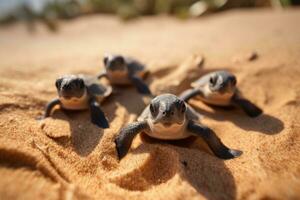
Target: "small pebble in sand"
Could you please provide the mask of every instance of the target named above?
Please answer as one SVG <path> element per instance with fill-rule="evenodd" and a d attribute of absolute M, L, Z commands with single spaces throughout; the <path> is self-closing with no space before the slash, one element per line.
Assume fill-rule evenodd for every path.
<path fill-rule="evenodd" d="M 182 163 L 186 168 L 188 165 L 189 164 L 185 161 L 182 161 Z"/>
<path fill-rule="evenodd" d="M 9 117 L 8 121 L 11 123 L 15 121 L 16 120 L 12 117 Z"/>
<path fill-rule="evenodd" d="M 39 121 L 39 125 L 41 129 L 44 129 L 45 125 L 45 121 L 44 120 L 40 120 L 42 121 Z"/>
<path fill-rule="evenodd" d="M 249 61 L 250 62 L 256 60 L 258 57 L 258 53 L 255 51 L 253 51 L 246 54 L 242 55 L 237 55 L 232 58 L 232 61 L 235 63 L 240 63 L 245 61 Z"/>
<path fill-rule="evenodd" d="M 256 60 L 258 57 L 258 56 L 257 52 L 254 51 L 250 53 L 247 55 L 247 60 L 250 61 Z"/>
<path fill-rule="evenodd" d="M 198 62 L 197 66 L 200 68 L 202 68 L 203 65 L 205 60 L 204 57 L 205 56 L 198 56 L 197 59 L 197 64 Z"/>

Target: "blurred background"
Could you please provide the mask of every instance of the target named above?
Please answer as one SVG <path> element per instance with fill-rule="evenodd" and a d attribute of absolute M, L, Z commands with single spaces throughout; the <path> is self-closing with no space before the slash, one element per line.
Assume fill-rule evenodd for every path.
<path fill-rule="evenodd" d="M 25 23 L 29 31 L 34 31 L 36 22 L 42 23 L 46 25 L 50 31 L 59 31 L 58 20 L 71 20 L 80 16 L 95 14 L 99 13 L 106 14 L 117 15 L 120 19 L 125 21 L 132 20 L 140 16 L 161 15 L 171 15 L 175 17 L 183 19 L 196 18 L 230 9 L 239 8 L 248 8 L 269 7 L 273 9 L 283 9 L 287 7 L 300 5 L 300 0 L 0 0 L 0 26 L 6 26 L 19 21 Z"/>

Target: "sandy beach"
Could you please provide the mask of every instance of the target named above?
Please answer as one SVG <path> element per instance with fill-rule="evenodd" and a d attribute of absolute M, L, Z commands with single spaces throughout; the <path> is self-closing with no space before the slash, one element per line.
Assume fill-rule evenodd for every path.
<path fill-rule="evenodd" d="M 125 23 L 112 16 L 99 15 L 84 17 L 68 22 L 60 22 L 60 31 L 56 33 L 48 32 L 43 25 L 39 25 L 35 33 L 29 33 L 22 23 L 0 29 L 0 195 L 0 199 L 191 199 L 300 199 L 300 31 L 300 9 L 281 11 L 259 10 L 240 10 L 224 12 L 198 19 L 185 21 L 164 16 L 138 18 L 133 21 Z M 38 119 L 42 116 L 46 103 L 57 96 L 54 83 L 56 78 L 63 74 L 76 74 L 80 73 L 95 75 L 103 68 L 102 58 L 105 52 L 119 53 L 137 58 L 148 66 L 151 73 L 146 81 L 155 95 L 167 92 L 178 94 L 189 87 L 190 83 L 204 74 L 214 70 L 227 69 L 237 76 L 238 86 L 245 96 L 264 110 L 264 114 L 256 118 L 249 118 L 240 110 L 214 109 L 196 100 L 191 100 L 190 104 L 204 117 L 200 122 L 212 128 L 227 146 L 244 151 L 242 157 L 230 160 L 222 160 L 214 156 L 202 140 L 193 138 L 175 142 L 164 142 L 152 139 L 140 133 L 134 140 L 131 149 L 125 158 L 120 162 L 117 157 L 114 140 L 121 128 L 127 124 L 136 120 L 148 101 L 133 88 L 116 88 L 113 95 L 104 102 L 102 107 L 110 123 L 110 128 L 103 130 L 90 123 L 89 112 L 64 112 L 56 108 L 51 117 L 42 122 Z M 257 59 L 250 59 L 253 53 L 257 54 Z"/>

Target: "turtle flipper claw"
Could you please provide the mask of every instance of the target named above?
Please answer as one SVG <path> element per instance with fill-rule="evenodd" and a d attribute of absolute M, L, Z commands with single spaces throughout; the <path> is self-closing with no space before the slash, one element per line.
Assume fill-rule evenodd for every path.
<path fill-rule="evenodd" d="M 188 129 L 192 134 L 202 137 L 204 140 L 208 145 L 214 154 L 218 157 L 222 159 L 230 159 L 238 157 L 242 154 L 242 151 L 231 149 L 224 145 L 220 139 L 214 132 L 214 131 L 207 127 L 203 125 L 194 123 L 193 121 L 190 121 L 188 125 Z"/>
<path fill-rule="evenodd" d="M 242 151 L 233 149 L 230 149 L 229 151 L 232 156 L 236 158 L 237 157 L 241 156 L 243 153 Z"/>

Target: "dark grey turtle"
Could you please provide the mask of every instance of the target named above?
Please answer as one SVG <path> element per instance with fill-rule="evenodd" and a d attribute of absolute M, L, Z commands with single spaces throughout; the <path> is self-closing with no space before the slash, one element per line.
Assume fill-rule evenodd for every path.
<path fill-rule="evenodd" d="M 109 124 L 103 112 L 100 107 L 100 103 L 107 97 L 112 93 L 112 87 L 99 84 L 97 79 L 92 77 L 81 75 L 66 75 L 57 79 L 55 83 L 59 97 L 54 99 L 47 104 L 45 112 L 44 117 L 49 117 L 54 106 L 59 105 L 64 109 L 69 110 L 81 110 L 90 109 L 91 115 L 91 119 L 92 123 L 102 128 L 108 128 Z"/>
<path fill-rule="evenodd" d="M 171 94 L 163 94 L 154 98 L 148 106 L 144 110 L 136 122 L 132 123 L 121 129 L 121 130 L 115 141 L 119 159 L 122 159 L 127 153 L 135 136 L 142 131 L 151 137 L 166 140 L 176 140 L 186 138 L 192 135 L 202 137 L 216 156 L 223 159 L 229 159 L 240 156 L 242 151 L 230 149 L 223 144 L 213 130 L 197 122 L 199 118 L 198 114 L 187 104 L 176 96 Z"/>
<path fill-rule="evenodd" d="M 111 84 L 118 85 L 128 85 L 132 84 L 136 86 L 137 89 L 139 93 L 150 95 L 151 93 L 150 89 L 148 87 L 144 82 L 143 80 L 145 77 L 149 72 L 144 65 L 133 59 L 119 55 L 106 55 L 103 60 L 105 68 L 105 70 L 98 75 L 98 78 L 104 77 L 108 78 Z"/>
<path fill-rule="evenodd" d="M 190 98 L 197 97 L 202 101 L 208 104 L 218 106 L 235 106 L 241 108 L 248 116 L 252 117 L 256 117 L 262 113 L 262 110 L 248 100 L 242 97 L 236 86 L 237 81 L 234 75 L 227 71 L 216 71 L 205 75 L 196 81 L 191 84 L 192 88 L 185 91 L 180 95 L 180 98 L 187 102 Z"/>

